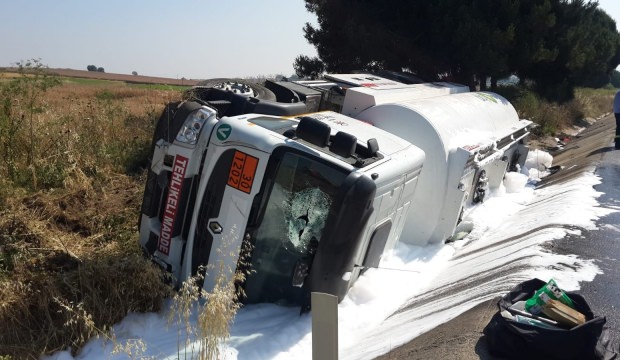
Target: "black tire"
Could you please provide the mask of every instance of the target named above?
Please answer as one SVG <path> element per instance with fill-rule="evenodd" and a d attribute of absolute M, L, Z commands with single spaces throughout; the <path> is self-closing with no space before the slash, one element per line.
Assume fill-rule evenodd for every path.
<path fill-rule="evenodd" d="M 172 143 L 188 115 L 193 111 L 201 107 L 199 103 L 189 101 L 184 103 L 176 102 L 172 102 L 167 104 L 156 124 L 147 161 L 148 174 L 144 192 L 141 213 L 153 218 L 157 213 L 157 204 L 155 203 L 162 193 L 154 195 L 157 188 L 157 175 L 151 169 L 152 159 L 156 144 L 161 139 L 169 143 Z M 138 229 L 140 229 L 141 221 L 141 215 L 138 221 Z M 152 254 L 154 251 L 149 250 Z"/>
<path fill-rule="evenodd" d="M 158 140 L 163 138 L 167 141 L 170 141 L 170 131 L 168 130 L 170 122 L 173 121 L 177 109 L 180 102 L 173 102 L 167 104 L 159 118 L 156 123 L 152 141 L 151 146 L 152 146 L 151 153 L 151 157 L 153 152 L 155 144 Z"/>
<path fill-rule="evenodd" d="M 270 90 L 264 86 L 259 84 L 247 81 L 248 80 L 229 78 L 217 78 L 213 79 L 210 79 L 199 82 L 197 86 L 209 88 L 225 82 L 234 82 L 249 86 L 254 92 L 256 98 L 264 100 L 272 101 L 276 101 L 276 95 Z"/>

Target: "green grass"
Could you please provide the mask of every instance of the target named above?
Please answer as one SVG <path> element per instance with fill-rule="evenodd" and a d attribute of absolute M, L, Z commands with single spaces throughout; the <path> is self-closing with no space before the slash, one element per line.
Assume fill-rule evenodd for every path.
<path fill-rule="evenodd" d="M 131 83 L 126 84 L 130 87 L 143 89 L 154 90 L 178 91 L 183 91 L 188 89 L 192 87 L 190 86 L 173 85 L 157 84 L 152 84 L 132 83 Z"/>
<path fill-rule="evenodd" d="M 113 80 L 94 79 L 84 78 L 60 77 L 63 83 L 80 85 L 89 86 L 107 86 L 122 87 L 126 86 L 132 88 L 152 90 L 178 91 L 180 92 L 190 88 L 191 86 L 172 85 L 160 84 L 129 83 L 128 82 Z"/>
<path fill-rule="evenodd" d="M 68 84 L 86 85 L 95 86 L 111 86 L 109 85 L 117 86 L 121 86 L 125 85 L 125 82 L 121 81 L 106 80 L 98 79 L 81 78 L 67 77 L 60 77 L 61 81 Z"/>

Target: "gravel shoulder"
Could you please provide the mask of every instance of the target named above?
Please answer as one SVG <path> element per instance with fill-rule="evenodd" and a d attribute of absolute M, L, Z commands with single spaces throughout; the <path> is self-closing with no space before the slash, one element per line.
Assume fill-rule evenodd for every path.
<path fill-rule="evenodd" d="M 497 310 L 497 298 L 480 304 L 452 320 L 437 327 L 389 353 L 377 358 L 382 360 L 391 359 L 397 360 L 404 359 L 443 359 L 447 360 L 498 359 L 489 355 L 482 331 Z"/>

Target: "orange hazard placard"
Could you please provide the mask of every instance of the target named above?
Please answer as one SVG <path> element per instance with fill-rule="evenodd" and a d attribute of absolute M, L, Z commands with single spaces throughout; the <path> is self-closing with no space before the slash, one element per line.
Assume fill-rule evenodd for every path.
<path fill-rule="evenodd" d="M 244 153 L 240 151 L 236 151 L 234 155 L 229 174 L 227 185 L 249 194 L 252 187 L 258 163 L 258 159 L 250 155 Z"/>

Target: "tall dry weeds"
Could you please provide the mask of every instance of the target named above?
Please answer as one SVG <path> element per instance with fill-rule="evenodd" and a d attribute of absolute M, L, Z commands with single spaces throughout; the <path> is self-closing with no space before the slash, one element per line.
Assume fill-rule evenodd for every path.
<path fill-rule="evenodd" d="M 47 239 L 36 224 L 27 228 L 24 238 L 37 233 L 41 243 L 32 243 L 15 252 L 12 258 L 10 271 L 5 271 L 5 276 L 0 279 L 0 321 L 3 325 L 0 331 L 0 353 L 22 358 L 36 358 L 41 354 L 70 347 L 76 350 L 92 336 L 106 336 L 109 327 L 120 320 L 130 312 L 158 311 L 162 299 L 170 294 L 169 289 L 163 284 L 161 272 L 137 252 L 130 253 L 115 244 L 109 244 L 98 249 L 77 242 L 57 234 L 55 239 Z"/>
<path fill-rule="evenodd" d="M 596 118 L 606 113 L 612 112 L 613 100 L 617 89 L 613 89 L 607 88 L 599 89 L 577 88 L 575 94 L 575 101 L 577 105 L 583 113 L 585 117 Z"/>
<path fill-rule="evenodd" d="M 180 96 L 178 92 L 125 87 L 122 83 L 112 83 L 108 86 L 63 83 L 39 98 L 41 111 L 33 114 L 31 127 L 17 126 L 9 139 L 6 132 L 0 131 L 0 139 L 15 156 L 10 168 L 6 162 L 0 164 L 0 177 L 5 184 L 0 192 L 0 247 L 0 342 L 0 355 L 18 358 L 37 358 L 41 354 L 71 347 L 75 351 L 92 336 L 99 336 L 115 342 L 110 327 L 131 311 L 158 311 L 163 298 L 171 295 L 170 290 L 161 280 L 164 275 L 140 254 L 137 246 L 135 224 L 138 215 L 144 175 L 140 169 L 145 163 L 155 121 L 166 103 Z M 243 274 L 230 275 L 235 270 L 219 268 L 221 275 L 212 292 L 206 293 L 190 281 L 176 295 L 177 320 L 185 324 L 184 332 L 197 339 L 196 356 L 207 359 L 218 358 L 223 344 L 228 336 L 228 328 L 239 306 L 239 295 L 234 283 L 242 281 Z M 115 350 L 139 357 L 146 351 L 144 344 L 137 340 L 115 345 Z M 8 113 L 12 116 L 23 111 L 19 102 L 11 102 Z M 22 155 L 33 139 L 32 164 Z M 189 327 L 191 306 L 200 306 L 195 320 Z M 5 176 L 9 170 L 15 172 L 9 181 Z M 229 254 L 233 249 L 221 248 Z"/>
<path fill-rule="evenodd" d="M 163 299 L 172 293 L 162 280 L 163 273 L 143 257 L 137 245 L 136 221 L 139 214 L 144 177 L 141 167 L 145 161 L 155 119 L 167 101 L 180 96 L 179 92 L 131 88 L 119 82 L 104 87 L 72 83 L 64 83 L 37 95 L 34 110 L 30 113 L 26 103 L 14 91 L 19 84 L 29 84 L 32 75 L 11 77 L 0 82 L 0 90 L 4 95 L 0 104 L 0 212 L 0 356 L 10 356 L 16 359 L 37 358 L 42 354 L 71 347 L 75 351 L 90 337 L 98 335 L 105 336 L 112 325 L 120 320 L 129 312 L 158 311 Z M 134 355 L 140 353 L 139 343 L 127 344 Z"/>
<path fill-rule="evenodd" d="M 562 104 L 549 102 L 543 99 L 530 90 L 526 88 L 515 86 L 501 87 L 496 90 L 506 97 L 513 104 L 521 118 L 532 120 L 539 125 L 534 131 L 538 135 L 555 135 L 567 128 L 573 125 L 578 124 L 585 118 L 596 118 L 611 111 L 614 91 L 609 89 L 595 89 L 577 88 L 575 94 L 575 99 Z"/>
<path fill-rule="evenodd" d="M 236 260 L 238 252 L 242 254 L 237 261 L 220 261 L 214 264 L 209 264 L 206 268 L 200 270 L 198 274 L 183 282 L 180 291 L 173 297 L 173 305 L 169 314 L 169 322 L 179 325 L 178 342 L 179 349 L 178 358 L 184 358 L 179 351 L 183 346 L 185 357 L 212 360 L 221 358 L 225 343 L 230 335 L 230 328 L 235 316 L 241 305 L 243 294 L 237 285 L 243 282 L 249 270 L 243 270 L 237 271 L 237 269 L 249 269 L 249 254 L 251 247 L 246 238 L 242 243 L 240 252 L 233 241 L 236 235 L 236 228 L 232 228 L 229 234 L 225 235 L 216 252 Z M 206 269 L 206 276 L 215 277 L 213 289 L 207 291 L 201 287 L 205 278 Z M 193 310 L 198 314 L 194 323 L 192 316 Z M 189 356 L 186 355 L 189 347 Z"/>

